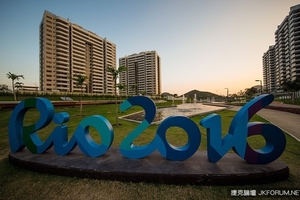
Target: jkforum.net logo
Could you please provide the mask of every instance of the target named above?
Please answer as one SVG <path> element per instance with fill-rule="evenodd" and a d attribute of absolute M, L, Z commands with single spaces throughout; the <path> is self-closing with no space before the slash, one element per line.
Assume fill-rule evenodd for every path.
<path fill-rule="evenodd" d="M 251 190 L 253 189 L 247 190 L 240 189 L 236 190 L 231 190 L 231 196 L 234 197 L 241 197 L 241 196 L 245 197 L 264 196 L 269 196 L 269 197 L 273 196 L 276 197 L 274 196 L 280 197 L 278 196 L 287 197 L 299 197 L 300 195 L 300 189 L 279 189 L 261 190 Z"/>

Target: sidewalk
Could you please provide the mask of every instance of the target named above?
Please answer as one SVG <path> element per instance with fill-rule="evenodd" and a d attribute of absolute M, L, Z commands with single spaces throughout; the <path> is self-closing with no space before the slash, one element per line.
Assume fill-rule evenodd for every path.
<path fill-rule="evenodd" d="M 267 108 L 260 110 L 257 114 L 267 120 L 271 123 L 277 126 L 300 142 L 300 115 L 292 113 L 277 110 L 269 109 L 265 109 Z M 228 109 L 238 111 L 241 107 L 239 106 L 232 106 Z M 287 106 L 289 105 L 285 105 L 283 106 Z"/>

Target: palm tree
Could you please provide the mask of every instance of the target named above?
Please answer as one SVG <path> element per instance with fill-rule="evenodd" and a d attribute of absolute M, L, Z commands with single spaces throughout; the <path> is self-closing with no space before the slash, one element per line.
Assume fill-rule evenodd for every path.
<path fill-rule="evenodd" d="M 242 102 L 240 101 L 244 98 L 245 92 L 245 91 L 240 90 L 238 93 L 239 101 Z"/>
<path fill-rule="evenodd" d="M 231 99 L 231 101 L 233 101 L 234 102 L 237 98 L 238 100 L 238 96 L 235 92 L 234 94 L 231 94 L 229 95 Z"/>
<path fill-rule="evenodd" d="M 80 116 L 82 116 L 82 102 L 83 90 L 83 86 L 88 77 L 87 76 L 79 75 L 81 74 L 77 74 L 76 73 L 75 78 L 72 79 L 76 81 L 77 88 L 78 87 L 80 87 L 81 92 L 79 93 L 81 93 L 80 98 Z"/>
<path fill-rule="evenodd" d="M 138 95 L 137 88 L 138 84 L 134 84 L 130 86 L 130 89 L 136 92 L 134 93 L 137 95 Z"/>
<path fill-rule="evenodd" d="M 12 80 L 12 89 L 14 97 L 14 100 L 17 101 L 15 91 L 15 85 L 14 81 L 16 80 L 20 80 L 18 79 L 23 78 L 24 80 L 24 76 L 22 75 L 17 75 L 10 72 L 7 73 L 7 78 Z"/>
<path fill-rule="evenodd" d="M 24 84 L 25 83 L 20 82 L 16 82 L 15 84 L 15 88 L 20 89 Z"/>
<path fill-rule="evenodd" d="M 295 92 L 296 92 L 300 91 L 300 78 L 298 78 L 292 82 L 294 82 L 294 88 Z"/>
<path fill-rule="evenodd" d="M 127 97 L 126 86 L 125 84 L 118 83 L 120 84 L 117 84 L 117 87 L 119 90 L 121 94 L 123 90 L 124 91 L 125 89 L 126 94 L 125 94 Z"/>
<path fill-rule="evenodd" d="M 15 85 L 14 85 L 17 90 L 16 93 L 16 98 L 18 101 L 18 92 L 20 89 L 24 84 L 21 82 L 16 82 Z"/>
<path fill-rule="evenodd" d="M 289 93 L 291 89 L 292 85 L 291 87 L 291 81 L 289 81 L 285 79 L 281 81 L 280 85 L 282 90 L 283 90 L 284 94 L 284 103 L 285 101 L 286 95 L 289 95 Z"/>
<path fill-rule="evenodd" d="M 288 80 L 284 80 L 281 82 L 281 86 L 283 90 L 283 91 L 288 92 L 292 93 L 291 94 L 292 103 L 294 103 L 295 99 L 295 93 L 299 91 L 300 89 L 300 79 L 296 79 L 293 81 Z"/>
<path fill-rule="evenodd" d="M 112 76 L 114 83 L 115 97 L 115 101 L 116 117 L 116 126 L 118 126 L 118 114 L 117 97 L 117 78 L 118 78 L 120 73 L 127 70 L 128 69 L 124 66 L 121 66 L 117 69 L 111 66 L 109 66 L 108 65 L 107 70 Z"/>
<path fill-rule="evenodd" d="M 251 89 L 247 88 L 245 91 L 245 95 L 248 97 L 252 97 L 251 98 L 255 96 L 258 92 L 257 88 L 253 87 L 249 88 Z"/>

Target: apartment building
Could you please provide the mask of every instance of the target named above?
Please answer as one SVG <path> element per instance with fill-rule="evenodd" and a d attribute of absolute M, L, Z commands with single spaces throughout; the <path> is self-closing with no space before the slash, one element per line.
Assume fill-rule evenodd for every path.
<path fill-rule="evenodd" d="M 40 89 L 43 91 L 55 91 L 78 92 L 81 90 L 76 84 L 75 77 L 78 74 L 89 77 L 84 85 L 84 91 L 88 93 L 112 94 L 114 93 L 113 80 L 111 75 L 107 72 L 106 67 L 109 66 L 116 67 L 116 45 L 105 38 L 100 37 L 94 33 L 85 29 L 78 25 L 70 22 L 69 20 L 55 15 L 47 11 L 45 11 L 39 27 L 40 55 L 39 54 L 40 62 Z"/>
<path fill-rule="evenodd" d="M 275 32 L 275 45 L 269 47 L 269 49 L 264 53 L 262 58 L 263 70 L 263 80 L 265 89 L 269 92 L 275 92 L 281 90 L 281 83 L 285 80 L 289 81 L 293 81 L 298 78 L 300 78 L 300 4 L 292 6 L 289 13 L 278 26 Z"/>
<path fill-rule="evenodd" d="M 269 92 L 272 92 L 276 91 L 276 73 L 275 67 L 276 69 L 275 62 L 276 62 L 275 55 L 275 45 L 269 46 L 269 49 L 264 53 L 262 58 L 263 60 L 263 81 L 265 90 Z"/>
<path fill-rule="evenodd" d="M 121 73 L 119 79 L 119 83 L 126 85 L 125 91 L 120 91 L 121 94 L 134 95 L 138 94 L 159 95 L 161 94 L 161 60 L 159 56 L 156 51 L 146 51 L 119 58 L 119 66 L 126 66 L 127 70 Z"/>
<path fill-rule="evenodd" d="M 275 62 L 276 84 L 277 89 L 279 89 L 280 85 L 283 80 L 289 80 L 293 81 L 297 78 L 300 78 L 300 4 L 290 8 L 289 16 L 286 16 L 275 32 L 275 57 L 276 61 Z"/>

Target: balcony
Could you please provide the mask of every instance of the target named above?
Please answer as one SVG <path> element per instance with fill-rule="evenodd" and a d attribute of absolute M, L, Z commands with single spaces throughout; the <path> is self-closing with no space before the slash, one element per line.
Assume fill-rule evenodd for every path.
<path fill-rule="evenodd" d="M 296 41 L 300 40 L 300 34 L 294 36 L 294 40 Z"/>
<path fill-rule="evenodd" d="M 67 25 L 63 25 L 62 23 L 57 23 L 56 28 L 57 32 L 58 30 L 63 31 L 67 33 L 69 32 L 69 29 Z"/>
<path fill-rule="evenodd" d="M 85 61 L 86 59 L 84 55 L 76 53 L 73 52 L 72 57 L 73 59 L 82 60 L 80 61 Z"/>
<path fill-rule="evenodd" d="M 67 67 L 68 63 L 68 60 L 66 59 L 67 60 L 57 59 L 56 61 L 57 65 L 66 65 Z"/>
<path fill-rule="evenodd" d="M 67 80 L 68 82 L 68 77 L 66 76 L 64 77 L 56 77 L 56 81 L 60 83 L 60 84 L 64 84 L 67 85 L 68 84 Z"/>
<path fill-rule="evenodd" d="M 102 54 L 103 53 L 103 49 L 101 47 L 97 47 L 93 46 L 92 49 L 93 52 L 98 52 L 96 53 Z"/>
<path fill-rule="evenodd" d="M 72 47 L 73 52 L 75 52 L 81 54 L 85 54 L 85 50 L 74 45 L 73 44 L 73 49 Z"/>
<path fill-rule="evenodd" d="M 86 57 L 82 55 L 84 55 L 84 51 L 78 49 L 73 47 L 72 50 L 73 56 L 74 54 L 82 56 L 85 58 Z"/>
<path fill-rule="evenodd" d="M 73 27 L 73 33 L 74 35 L 78 35 L 80 37 L 85 39 L 83 40 L 87 40 L 88 42 L 89 39 L 86 33 L 82 32 L 78 29 Z"/>
<path fill-rule="evenodd" d="M 62 26 L 68 28 L 68 22 L 65 22 L 65 21 L 58 18 L 56 21 L 56 25 L 58 26 Z"/>
<path fill-rule="evenodd" d="M 61 45 L 57 45 L 56 50 L 57 53 L 64 52 L 62 53 L 67 53 L 68 55 L 69 52 L 68 47 Z"/>
<path fill-rule="evenodd" d="M 69 55 L 59 53 L 59 54 L 56 55 L 56 59 L 64 60 L 68 60 L 69 59 Z"/>
<path fill-rule="evenodd" d="M 85 63 L 80 63 L 79 65 L 77 64 L 78 65 L 73 65 L 73 69 L 76 70 L 74 69 L 79 70 L 86 72 L 86 68 L 87 69 L 85 65 Z"/>
<path fill-rule="evenodd" d="M 61 60 L 66 60 L 64 59 L 69 58 L 69 54 L 65 52 L 61 51 L 56 51 L 56 58 L 59 58 Z"/>
<path fill-rule="evenodd" d="M 80 68 L 73 66 L 73 74 L 85 74 L 85 70 L 83 70 Z"/>
<path fill-rule="evenodd" d="M 62 74 L 67 77 L 68 75 L 68 70 L 63 68 L 61 69 L 57 69 L 56 72 L 58 74 Z"/>
<path fill-rule="evenodd" d="M 296 67 L 293 67 L 291 71 L 292 74 L 297 73 L 297 71 L 300 71 L 300 68 L 297 69 Z"/>
<path fill-rule="evenodd" d="M 79 43 L 74 43 L 73 42 L 72 49 L 77 51 L 80 52 L 84 53 L 85 55 L 86 49 L 85 51 L 85 46 Z"/>
<path fill-rule="evenodd" d="M 100 51 L 98 51 L 92 50 L 92 52 L 93 56 L 97 56 L 100 57 L 101 56 L 102 58 L 102 55 Z"/>
<path fill-rule="evenodd" d="M 86 62 L 83 60 L 79 61 L 74 59 L 72 61 L 73 67 L 74 65 L 79 66 L 81 65 Z"/>
<path fill-rule="evenodd" d="M 65 47 L 69 48 L 69 43 L 68 45 L 69 40 L 68 39 L 64 39 L 56 38 L 56 45 L 63 47 Z"/>
<path fill-rule="evenodd" d="M 59 36 L 59 35 L 63 35 L 61 36 L 67 38 L 69 37 L 69 34 L 67 32 L 59 30 L 56 31 L 56 36 L 60 37 Z"/>
<path fill-rule="evenodd" d="M 93 36 L 90 36 L 90 42 L 91 40 L 94 44 L 101 45 L 103 44 L 101 39 Z"/>
<path fill-rule="evenodd" d="M 96 59 L 92 59 L 92 62 L 91 63 L 98 66 L 103 64 L 104 63 L 100 60 Z"/>
<path fill-rule="evenodd" d="M 73 35 L 72 38 L 72 40 L 80 43 L 84 43 L 83 42 L 81 38 L 76 36 L 77 35 Z"/>

